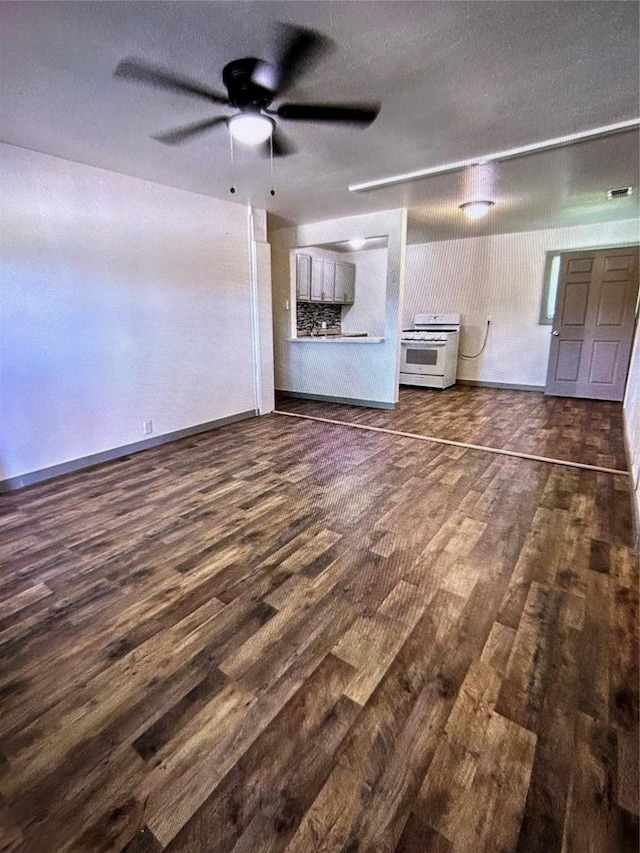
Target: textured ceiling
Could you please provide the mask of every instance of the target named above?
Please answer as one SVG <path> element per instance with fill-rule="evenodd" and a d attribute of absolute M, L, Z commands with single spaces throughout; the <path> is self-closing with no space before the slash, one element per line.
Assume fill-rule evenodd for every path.
<path fill-rule="evenodd" d="M 439 165 L 636 117 L 638 113 L 638 5 L 634 2 L 553 2 L 463 2 L 181 2 L 0 2 L 0 138 L 5 142 L 219 198 L 230 198 L 229 138 L 223 126 L 183 146 L 167 147 L 149 138 L 150 134 L 227 111 L 198 100 L 113 79 L 118 61 L 132 56 L 168 67 L 220 90 L 222 67 L 232 59 L 250 55 L 270 59 L 277 22 L 286 21 L 318 29 L 336 45 L 286 96 L 287 101 L 381 100 L 379 118 L 366 130 L 287 122 L 286 131 L 299 153 L 274 163 L 275 197 L 270 196 L 269 162 L 237 150 L 234 199 L 267 209 L 279 221 L 309 222 L 405 205 L 409 208 L 410 240 L 417 241 L 625 219 L 638 215 L 638 132 L 634 131 L 500 164 L 496 170 L 495 206 L 485 221 L 469 223 L 456 208 L 465 199 L 461 174 L 445 175 L 368 193 L 348 193 L 348 184 Z M 613 203 L 606 200 L 607 188 L 634 185 L 632 198 Z"/>

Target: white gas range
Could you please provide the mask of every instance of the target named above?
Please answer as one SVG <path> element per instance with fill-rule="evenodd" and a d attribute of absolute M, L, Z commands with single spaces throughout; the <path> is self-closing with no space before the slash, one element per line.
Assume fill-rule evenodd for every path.
<path fill-rule="evenodd" d="M 401 337 L 401 349 L 400 384 L 411 385 L 443 389 L 455 384 L 457 371 L 458 344 L 460 325 L 460 314 L 416 314 L 414 321 L 414 327 L 403 331 Z"/>

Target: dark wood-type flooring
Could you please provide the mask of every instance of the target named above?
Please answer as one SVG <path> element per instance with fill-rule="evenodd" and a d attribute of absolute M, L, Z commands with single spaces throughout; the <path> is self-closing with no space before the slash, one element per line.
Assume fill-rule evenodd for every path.
<path fill-rule="evenodd" d="M 622 406 L 618 403 L 546 396 L 542 393 L 457 385 L 443 391 L 405 386 L 400 388 L 400 400 L 394 411 L 292 398 L 279 393 L 277 400 L 278 410 L 340 420 L 347 422 L 379 427 L 562 460 L 621 470 L 627 470 L 622 427 Z"/>
<path fill-rule="evenodd" d="M 628 478 L 274 415 L 229 426 L 0 497 L 0 851 L 158 853 L 512 853 L 610 853 L 638 850 L 638 558 L 632 548 Z M 585 409 L 576 449 L 620 465 L 619 407 L 595 405 L 592 423 Z M 542 418 L 543 440 L 516 421 L 530 403 L 509 391 L 510 406 L 500 405 L 500 433 L 529 434 L 533 446 L 545 445 L 554 411 Z M 486 444 L 492 437 L 484 417 L 492 395 L 482 388 L 478 418 Z M 463 418 L 453 411 L 454 428 L 463 432 Z"/>

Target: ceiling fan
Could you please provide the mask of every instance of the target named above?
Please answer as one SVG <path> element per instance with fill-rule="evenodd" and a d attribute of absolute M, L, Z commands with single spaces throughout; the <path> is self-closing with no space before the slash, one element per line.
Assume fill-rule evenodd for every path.
<path fill-rule="evenodd" d="M 248 57 L 233 60 L 223 68 L 222 78 L 227 91 L 226 96 L 191 79 L 136 59 L 126 59 L 119 63 L 115 71 L 115 77 L 149 85 L 207 100 L 213 103 L 235 108 L 233 115 L 212 117 L 152 136 L 158 141 L 170 145 L 182 143 L 217 126 L 226 125 L 232 139 L 247 145 L 259 146 L 262 154 L 279 157 L 294 153 L 296 149 L 279 127 L 276 119 L 286 121 L 328 122 L 351 125 L 368 126 L 377 117 L 380 107 L 379 103 L 324 103 L 282 103 L 275 109 L 270 108 L 272 102 L 291 87 L 319 55 L 328 51 L 332 45 L 329 39 L 311 30 L 283 23 L 279 28 L 277 56 L 274 62 Z"/>

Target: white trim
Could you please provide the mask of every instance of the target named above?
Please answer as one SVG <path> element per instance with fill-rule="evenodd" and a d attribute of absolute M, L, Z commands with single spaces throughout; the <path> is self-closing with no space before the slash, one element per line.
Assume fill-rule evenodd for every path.
<path fill-rule="evenodd" d="M 399 184 L 431 176 L 459 170 L 471 166 L 510 159 L 541 151 L 562 147 L 592 138 L 596 138 L 632 129 L 640 125 L 640 117 L 619 122 L 535 143 L 525 145 L 499 152 L 477 156 L 456 162 L 360 183 L 350 184 L 348 188 L 350 192 L 361 192 L 392 185 Z"/>
<path fill-rule="evenodd" d="M 207 422 L 184 428 L 140 441 L 74 459 L 43 468 L 26 472 L 0 481 L 0 493 L 15 490 L 57 477 L 80 471 L 159 446 L 222 427 L 240 421 L 257 416 L 258 412 L 254 410 L 223 417 Z"/>
<path fill-rule="evenodd" d="M 259 304 L 257 262 L 256 246 L 252 206 L 248 205 L 247 209 L 248 215 L 247 225 L 248 232 L 249 272 L 251 319 L 251 334 L 254 386 L 254 405 L 257 412 L 262 412 L 262 392 L 260 362 Z"/>

